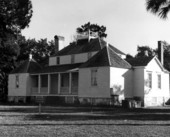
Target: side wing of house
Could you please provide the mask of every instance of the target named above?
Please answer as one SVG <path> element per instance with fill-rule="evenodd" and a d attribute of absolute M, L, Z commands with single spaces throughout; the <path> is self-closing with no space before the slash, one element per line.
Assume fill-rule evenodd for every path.
<path fill-rule="evenodd" d="M 17 96 L 18 97 L 24 97 L 28 95 L 27 91 L 27 87 L 29 80 L 29 75 L 30 74 L 26 73 L 21 74 L 23 73 L 19 74 L 9 74 L 8 81 L 8 93 L 9 101 L 12 100 L 13 100 L 13 98 Z"/>
<path fill-rule="evenodd" d="M 144 89 L 145 102 L 145 106 L 157 106 L 162 105 L 168 100 L 170 96 L 169 89 L 169 73 L 165 71 L 161 64 L 160 63 L 157 58 L 154 58 L 154 59 L 150 61 L 148 65 L 146 67 L 144 73 L 145 84 Z"/>

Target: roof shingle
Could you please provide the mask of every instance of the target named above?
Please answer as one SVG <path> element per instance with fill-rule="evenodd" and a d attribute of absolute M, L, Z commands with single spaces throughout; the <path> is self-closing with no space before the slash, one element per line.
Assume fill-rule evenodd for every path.
<path fill-rule="evenodd" d="M 81 66 L 81 68 L 96 67 L 104 66 L 108 66 L 120 68 L 131 68 L 131 65 L 123 59 L 109 47 L 105 46 L 107 47 L 104 48 L 95 55 L 85 63 Z"/>
<path fill-rule="evenodd" d="M 147 66 L 147 64 L 154 58 L 152 57 L 137 57 L 139 58 L 134 58 L 126 59 L 127 62 L 133 66 Z"/>
<path fill-rule="evenodd" d="M 32 59 L 31 60 L 27 60 L 25 61 L 18 67 L 11 72 L 11 74 L 20 73 L 31 73 L 37 70 L 41 69 L 41 67 L 37 62 Z"/>

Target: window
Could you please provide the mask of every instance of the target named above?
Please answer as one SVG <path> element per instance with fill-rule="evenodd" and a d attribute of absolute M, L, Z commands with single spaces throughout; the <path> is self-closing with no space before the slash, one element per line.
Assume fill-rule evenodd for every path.
<path fill-rule="evenodd" d="M 16 88 L 19 88 L 19 75 L 16 75 Z"/>
<path fill-rule="evenodd" d="M 148 81 L 147 86 L 150 88 L 152 88 L 152 73 L 148 73 Z"/>
<path fill-rule="evenodd" d="M 157 75 L 158 83 L 158 89 L 161 89 L 161 75 L 159 74 Z"/>
<path fill-rule="evenodd" d="M 92 53 L 90 51 L 88 54 L 88 58 L 89 60 L 92 56 Z"/>
<path fill-rule="evenodd" d="M 72 65 L 75 61 L 75 55 L 71 55 L 71 63 Z"/>
<path fill-rule="evenodd" d="M 41 75 L 41 87 L 48 87 L 48 75 Z"/>
<path fill-rule="evenodd" d="M 60 57 L 56 57 L 56 64 L 59 65 L 60 63 Z"/>
<path fill-rule="evenodd" d="M 92 71 L 91 69 L 91 85 L 93 86 L 97 86 L 97 69 L 93 69 Z"/>

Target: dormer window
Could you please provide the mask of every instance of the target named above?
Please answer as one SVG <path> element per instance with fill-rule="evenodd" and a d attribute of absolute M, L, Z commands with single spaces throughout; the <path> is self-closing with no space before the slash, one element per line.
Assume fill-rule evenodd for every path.
<path fill-rule="evenodd" d="M 92 57 L 92 53 L 90 51 L 88 54 L 88 60 Z"/>
<path fill-rule="evenodd" d="M 71 55 L 71 64 L 75 63 L 75 55 Z"/>
<path fill-rule="evenodd" d="M 19 75 L 16 75 L 16 88 L 19 88 Z"/>
<path fill-rule="evenodd" d="M 60 57 L 56 57 L 56 64 L 59 65 L 60 63 Z"/>

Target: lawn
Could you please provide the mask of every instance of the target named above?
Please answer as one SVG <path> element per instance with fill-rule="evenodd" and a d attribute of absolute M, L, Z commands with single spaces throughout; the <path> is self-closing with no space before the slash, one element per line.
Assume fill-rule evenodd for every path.
<path fill-rule="evenodd" d="M 170 108 L 146 109 L 136 109 L 128 110 L 117 108 L 118 109 L 102 108 L 93 108 L 93 110 L 90 108 L 69 108 L 71 107 L 63 108 L 64 107 L 50 108 L 49 107 L 43 108 L 43 112 L 40 116 L 37 112 L 39 110 L 35 107 L 7 107 L 9 106 L 4 107 L 0 106 L 0 136 L 11 137 L 22 137 L 20 136 L 28 137 L 26 136 L 51 137 L 55 136 L 58 137 L 109 137 L 113 136 L 118 137 L 165 137 L 170 136 Z"/>

